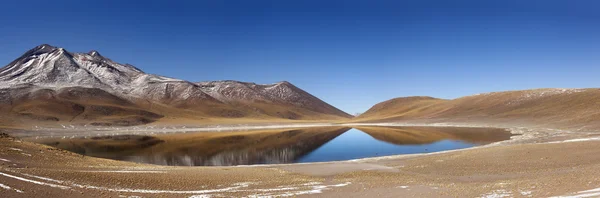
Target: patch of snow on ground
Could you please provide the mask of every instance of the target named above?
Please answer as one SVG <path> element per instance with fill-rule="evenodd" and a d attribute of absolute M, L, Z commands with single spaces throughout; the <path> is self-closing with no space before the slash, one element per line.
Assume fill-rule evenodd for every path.
<path fill-rule="evenodd" d="M 533 191 L 520 191 L 520 194 L 524 196 L 531 196 L 532 192 Z"/>
<path fill-rule="evenodd" d="M 574 139 L 559 141 L 547 142 L 550 143 L 561 143 L 574 142 L 591 141 L 596 141 L 600 140 L 600 137 L 594 137 L 590 138 L 584 138 Z"/>
<path fill-rule="evenodd" d="M 63 183 L 63 181 L 53 179 L 45 177 L 44 177 L 33 175 L 22 173 L 23 175 L 39 179 L 47 181 L 49 181 L 57 183 Z"/>
<path fill-rule="evenodd" d="M 9 148 L 10 150 L 19 151 L 24 151 L 22 149 L 14 148 Z"/>
<path fill-rule="evenodd" d="M 592 197 L 600 197 L 600 188 L 596 188 L 596 189 L 587 190 L 583 191 L 580 191 L 571 195 L 560 196 L 552 197 L 553 198 L 575 198 Z"/>
<path fill-rule="evenodd" d="M 301 184 L 304 186 L 316 185 L 323 184 L 320 182 L 308 182 L 310 183 Z"/>
<path fill-rule="evenodd" d="M 192 196 L 188 197 L 190 198 L 210 198 L 213 196 L 211 195 L 194 195 Z"/>
<path fill-rule="evenodd" d="M 6 159 L 0 158 L 0 161 L 11 162 L 10 160 Z"/>
<path fill-rule="evenodd" d="M 24 178 L 0 172 L 0 175 L 19 180 L 36 184 L 41 185 L 64 189 L 71 189 L 72 187 L 88 189 L 92 189 L 116 192 L 138 193 L 157 194 L 198 194 L 191 197 L 207 197 L 216 196 L 212 193 L 229 193 L 242 192 L 257 193 L 250 197 L 285 197 L 321 193 L 326 190 L 336 187 L 343 187 L 351 184 L 351 182 L 329 185 L 323 185 L 319 182 L 312 182 L 284 187 L 257 189 L 247 188 L 256 183 L 248 182 L 235 183 L 228 187 L 215 189 L 191 190 L 164 190 L 142 189 L 118 188 L 113 188 L 97 186 L 79 184 L 33 175 L 21 173 L 26 176 L 57 183 L 67 183 L 69 186 L 48 183 Z"/>
<path fill-rule="evenodd" d="M 132 170 L 115 170 L 113 171 L 79 171 L 82 172 L 87 172 L 104 173 L 167 173 L 164 171 L 146 171 L 142 170 L 138 171 Z"/>
<path fill-rule="evenodd" d="M 13 190 L 19 193 L 23 193 L 23 191 L 17 189 L 13 189 L 13 188 L 7 185 L 5 185 L 1 183 L 0 184 L 0 188 L 2 188 L 8 190 Z"/>
<path fill-rule="evenodd" d="M 42 182 L 28 179 L 12 175 L 1 172 L 0 171 L 0 175 L 11 178 L 19 180 L 26 182 L 28 182 L 40 185 L 48 186 L 56 188 L 66 189 L 70 189 L 70 187 L 66 186 L 59 185 Z"/>
<path fill-rule="evenodd" d="M 262 189 L 260 189 L 260 192 L 271 191 L 273 191 L 298 190 L 296 191 L 289 191 L 278 194 L 274 193 L 257 194 L 249 196 L 247 197 L 252 198 L 277 197 L 293 197 L 301 195 L 319 194 L 323 192 L 324 190 L 328 190 L 334 187 L 341 187 L 346 186 L 351 184 L 351 182 L 345 182 L 347 183 L 343 183 L 331 185 L 320 185 L 310 186 L 310 188 L 305 190 L 301 190 L 297 187 L 287 188 Z M 248 190 L 246 191 L 251 192 L 256 191 L 254 190 Z"/>
<path fill-rule="evenodd" d="M 88 189 L 93 189 L 109 191 L 116 192 L 142 193 L 155 194 L 206 194 L 218 192 L 236 192 L 237 189 L 248 187 L 252 183 L 248 182 L 240 183 L 231 184 L 234 186 L 223 188 L 217 189 L 195 190 L 184 191 L 170 190 L 162 190 L 140 189 L 117 188 L 111 188 L 94 186 L 88 185 L 72 184 L 72 186 Z"/>
<path fill-rule="evenodd" d="M 512 193 L 513 192 L 502 189 L 498 189 L 500 190 L 495 190 L 489 193 L 487 193 L 480 196 L 483 198 L 497 198 L 508 197 L 512 197 Z"/>

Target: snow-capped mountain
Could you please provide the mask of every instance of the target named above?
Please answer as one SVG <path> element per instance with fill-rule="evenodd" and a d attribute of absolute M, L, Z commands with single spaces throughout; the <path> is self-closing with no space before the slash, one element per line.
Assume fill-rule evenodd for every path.
<path fill-rule="evenodd" d="M 117 114 L 132 117 L 138 116 L 145 121 L 151 122 L 162 116 L 182 116 L 182 112 L 193 117 L 253 117 L 268 116 L 299 119 L 306 119 L 318 113 L 335 117 L 348 117 L 348 115 L 287 82 L 283 82 L 271 85 L 261 85 L 231 81 L 192 83 L 187 81 L 146 73 L 132 65 L 117 63 L 95 51 L 87 53 L 74 53 L 61 48 L 44 44 L 30 50 L 0 70 L 0 110 L 6 110 L 14 114 L 33 116 L 37 119 L 65 121 L 66 117 L 61 113 L 69 112 L 67 116 L 71 121 L 98 117 L 96 114 L 107 114 L 99 117 L 110 117 L 116 113 L 101 110 L 93 115 L 86 115 L 93 109 L 102 106 L 102 110 L 118 108 Z M 269 107 L 262 104 L 272 104 L 277 106 L 275 113 L 265 113 Z M 252 103 L 261 103 L 257 107 Z M 73 108 L 81 110 L 72 112 Z M 151 114 L 152 119 L 147 118 Z"/>
<path fill-rule="evenodd" d="M 186 81 L 145 73 L 139 69 L 129 64 L 120 64 L 102 56 L 96 50 L 89 53 L 72 53 L 63 49 L 44 44 L 30 50 L 19 58 L 0 70 L 0 76 L 1 88 L 6 88 L 24 84 L 31 84 L 45 88 L 56 88 L 73 86 L 91 88 L 99 88 L 129 99 L 141 98 L 154 100 L 169 103 L 171 99 L 177 98 L 177 101 L 195 99 L 201 99 L 214 100 L 209 96 L 201 91 L 197 85 Z"/>

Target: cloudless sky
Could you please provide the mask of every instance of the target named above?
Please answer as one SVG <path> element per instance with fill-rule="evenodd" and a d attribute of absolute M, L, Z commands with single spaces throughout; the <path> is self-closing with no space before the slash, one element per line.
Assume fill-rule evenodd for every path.
<path fill-rule="evenodd" d="M 137 1 L 110 0 L 102 1 L 50 1 L 30 0 L 25 1 L 3 1 L 0 5 L 0 65 L 6 65 L 29 49 L 44 43 L 64 48 L 73 52 L 87 52 L 93 49 L 117 62 L 133 64 L 146 72 L 193 81 L 222 80 L 228 79 L 261 83 L 271 83 L 286 80 L 339 108 L 350 113 L 363 112 L 376 103 L 396 97 L 422 95 L 444 98 L 455 98 L 482 92 L 551 87 L 569 88 L 582 87 L 600 87 L 600 0 L 514 0 L 492 1 L 483 0 L 463 1 L 455 0 L 371 1 L 283 0 L 263 1 L 259 0 Z"/>

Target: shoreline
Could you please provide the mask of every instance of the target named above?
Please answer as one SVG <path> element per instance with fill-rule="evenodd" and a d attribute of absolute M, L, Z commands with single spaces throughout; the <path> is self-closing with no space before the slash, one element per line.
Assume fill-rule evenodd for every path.
<path fill-rule="evenodd" d="M 600 150 L 595 143 L 600 139 L 595 132 L 572 132 L 563 130 L 520 127 L 511 127 L 511 134 L 521 134 L 504 141 L 463 149 L 427 153 L 376 157 L 342 161 L 282 164 L 200 167 L 178 167 L 141 164 L 82 156 L 42 145 L 18 140 L 0 139 L 0 173 L 0 183 L 10 188 L 6 197 L 32 196 L 44 194 L 69 197 L 92 196 L 96 197 L 135 196 L 197 197 L 242 196 L 256 195 L 261 196 L 361 196 L 384 195 L 383 197 L 403 196 L 440 197 L 469 196 L 473 197 L 516 196 L 526 197 L 574 195 L 586 195 L 586 190 L 600 188 L 600 156 Z M 455 127 L 485 127 L 475 124 L 451 125 Z M 392 126 L 418 126 L 414 124 L 396 123 Z M 446 123 L 436 123 L 436 127 L 451 127 Z M 569 181 L 569 185 L 555 186 L 562 181 Z M 56 188 L 50 185 L 63 185 L 69 189 Z M 369 124 L 369 126 L 381 126 L 385 123 Z M 357 124 L 339 124 L 334 126 L 348 126 Z M 153 179 L 160 174 L 161 181 Z M 70 194 L 77 191 L 84 194 Z M 566 169 L 570 174 L 563 174 Z"/>
<path fill-rule="evenodd" d="M 43 134 L 37 134 L 32 136 L 46 137 L 63 136 L 80 137 L 104 135 L 124 135 L 129 134 L 133 135 L 154 134 L 181 133 L 200 132 L 247 131 L 273 129 L 302 128 L 325 127 L 349 127 L 353 128 L 362 126 L 401 127 L 457 127 L 480 128 L 509 128 L 500 126 L 490 125 L 451 123 L 421 123 L 399 122 L 386 122 L 384 123 L 302 123 L 292 124 L 288 123 L 280 124 L 275 123 L 271 124 L 234 124 L 212 125 L 186 126 L 149 125 L 125 127 L 84 127 L 46 128 L 24 129 L 8 129 L 11 135 L 18 137 L 32 137 L 31 133 L 38 132 L 43 132 Z M 81 133 L 87 133 L 82 136 Z"/>

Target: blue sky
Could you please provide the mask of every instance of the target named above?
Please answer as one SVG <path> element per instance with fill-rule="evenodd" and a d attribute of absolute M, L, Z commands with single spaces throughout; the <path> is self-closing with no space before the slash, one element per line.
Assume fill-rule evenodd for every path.
<path fill-rule="evenodd" d="M 589 0 L 467 1 L 428 0 L 422 1 L 312 1 L 232 1 L 228 0 L 210 1 L 31 1 L 3 1 L 0 13 L 0 64 L 5 65 L 29 49 L 43 43 L 59 46 L 75 52 L 86 52 L 93 49 L 118 62 L 132 64 L 147 72 L 193 81 L 222 80 L 226 79 L 266 83 L 287 80 L 348 113 L 362 112 L 378 102 L 401 96 L 425 95 L 443 98 L 453 98 L 483 92 L 550 87 L 598 87 L 600 67 L 600 1 Z"/>

